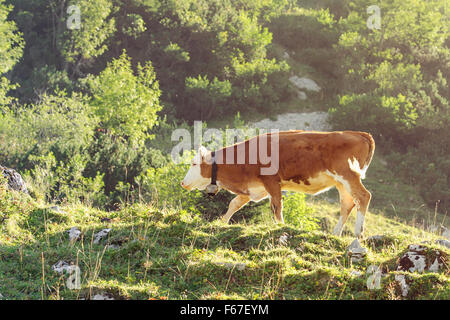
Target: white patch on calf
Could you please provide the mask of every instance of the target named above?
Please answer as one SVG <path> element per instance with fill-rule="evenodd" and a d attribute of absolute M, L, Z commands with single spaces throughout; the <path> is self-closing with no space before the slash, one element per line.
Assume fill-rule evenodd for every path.
<path fill-rule="evenodd" d="M 190 190 L 195 189 L 204 190 L 210 183 L 210 179 L 204 178 L 201 174 L 201 169 L 202 157 L 206 157 L 208 151 L 202 146 L 194 157 L 191 165 L 187 173 L 182 182 L 183 186 Z"/>
<path fill-rule="evenodd" d="M 342 232 L 343 226 L 343 218 L 342 215 L 339 219 L 339 220 L 335 228 L 334 229 L 333 234 L 337 236 L 340 236 Z"/>
<path fill-rule="evenodd" d="M 355 226 L 355 235 L 358 236 L 363 232 L 364 220 L 365 217 L 364 216 L 360 211 L 357 211 L 357 214 Z"/>
<path fill-rule="evenodd" d="M 352 193 L 351 190 L 350 186 L 347 180 L 346 180 L 341 176 L 335 173 L 332 173 L 328 170 L 327 169 L 325 173 L 331 177 L 336 181 L 342 184 L 345 188 L 350 194 Z"/>
<path fill-rule="evenodd" d="M 361 179 L 365 179 L 365 175 L 368 168 L 368 167 L 366 164 L 361 170 L 359 162 L 354 156 L 353 161 L 350 159 L 348 159 L 349 166 L 351 170 L 359 174 Z"/>
<path fill-rule="evenodd" d="M 250 198 L 253 202 L 258 202 L 266 198 L 267 198 L 268 194 L 264 186 L 258 186 L 256 187 L 252 187 L 248 189 L 249 194 Z"/>

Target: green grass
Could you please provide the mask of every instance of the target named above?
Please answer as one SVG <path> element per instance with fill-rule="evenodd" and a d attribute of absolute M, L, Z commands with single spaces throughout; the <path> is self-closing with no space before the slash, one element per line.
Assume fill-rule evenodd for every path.
<path fill-rule="evenodd" d="M 394 280 L 396 261 L 410 244 L 437 239 L 436 235 L 379 214 L 367 213 L 366 236 L 385 233 L 389 240 L 377 247 L 366 244 L 368 255 L 361 264 L 352 264 L 346 256 L 346 248 L 354 239 L 352 234 L 354 217 L 350 218 L 343 237 L 335 237 L 325 230 L 306 231 L 288 224 L 281 226 L 273 223 L 266 207 L 261 208 L 261 214 L 245 221 L 229 225 L 216 221 L 209 222 L 201 217 L 179 209 L 169 208 L 161 210 L 148 205 L 134 205 L 115 212 L 106 212 L 77 205 L 63 207 L 60 213 L 41 208 L 31 201 L 13 195 L 8 203 L 16 209 L 2 223 L 2 232 L 0 236 L 0 292 L 6 299 L 75 299 L 88 298 L 97 293 L 106 292 L 118 299 L 399 299 L 401 294 Z M 449 268 L 438 273 L 411 274 L 411 299 L 450 299 Z M 81 272 L 81 290 L 71 290 L 66 287 L 67 275 L 60 275 L 50 269 L 59 259 L 79 265 Z M 328 225 L 334 226 L 338 217 L 338 206 L 319 199 L 308 201 L 315 217 L 328 219 Z M 368 290 L 366 270 L 369 265 L 381 265 L 386 272 L 379 290 Z M 70 245 L 66 231 L 75 226 L 84 233 L 81 240 Z M 93 244 L 93 233 L 104 228 L 113 228 L 108 237 L 99 244 Z M 120 245 L 119 249 L 105 249 L 107 243 Z M 354 269 L 362 273 L 360 277 L 352 275 Z M 284 244 L 279 240 L 282 235 L 288 236 Z M 448 249 L 439 247 L 446 255 L 450 253 Z M 110 222 L 102 222 L 102 218 L 110 218 Z"/>

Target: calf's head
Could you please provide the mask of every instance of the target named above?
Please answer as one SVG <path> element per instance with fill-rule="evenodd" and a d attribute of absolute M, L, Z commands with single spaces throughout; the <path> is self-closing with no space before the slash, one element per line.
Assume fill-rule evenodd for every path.
<path fill-rule="evenodd" d="M 209 168 L 212 166 L 208 163 L 211 157 L 211 153 L 204 147 L 200 146 L 199 150 L 192 160 L 191 165 L 186 175 L 182 181 L 181 184 L 182 187 L 188 190 L 198 189 L 199 190 L 203 190 L 210 184 L 211 180 L 211 173 Z"/>

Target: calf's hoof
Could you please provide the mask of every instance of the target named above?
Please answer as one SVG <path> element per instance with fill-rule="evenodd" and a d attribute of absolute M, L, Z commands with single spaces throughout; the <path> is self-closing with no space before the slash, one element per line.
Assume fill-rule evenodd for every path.
<path fill-rule="evenodd" d="M 223 215 L 220 219 L 223 223 L 228 224 L 229 223 L 229 219 L 224 216 Z"/>

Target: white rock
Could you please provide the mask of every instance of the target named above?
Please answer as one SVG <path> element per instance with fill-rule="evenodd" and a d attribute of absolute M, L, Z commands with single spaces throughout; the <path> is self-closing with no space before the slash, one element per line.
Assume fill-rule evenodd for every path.
<path fill-rule="evenodd" d="M 300 100 L 307 100 L 307 96 L 305 92 L 300 90 L 298 91 L 297 92 L 297 98 Z"/>
<path fill-rule="evenodd" d="M 440 240 L 436 240 L 435 242 L 440 245 L 444 246 L 448 248 L 450 248 L 450 241 L 448 240 L 442 239 Z"/>
<path fill-rule="evenodd" d="M 402 257 L 406 257 L 412 262 L 413 266 L 411 266 L 407 271 L 414 272 L 418 271 L 417 272 L 421 273 L 425 270 L 426 266 L 426 261 L 425 256 L 421 254 L 417 254 L 412 252 L 408 252 Z"/>
<path fill-rule="evenodd" d="M 406 252 L 400 259 L 397 268 L 398 271 L 402 271 L 417 272 L 422 273 L 426 271 L 437 272 L 440 270 L 443 265 L 441 258 L 441 254 L 438 250 L 434 251 L 435 259 L 432 264 L 427 264 L 427 258 L 425 252 L 424 253 L 425 248 L 420 245 L 410 245 L 409 248 L 410 251 Z"/>
<path fill-rule="evenodd" d="M 283 54 L 283 58 L 286 60 L 290 58 L 289 54 L 287 54 L 289 53 L 285 51 Z"/>
<path fill-rule="evenodd" d="M 94 235 L 94 239 L 93 243 L 96 244 L 97 244 L 104 238 L 108 235 L 111 230 L 110 228 L 105 228 L 107 229 L 104 229 L 95 234 Z"/>
<path fill-rule="evenodd" d="M 332 128 L 328 121 L 328 112 L 309 112 L 305 113 L 287 113 L 278 115 L 276 120 L 272 120 L 267 118 L 260 121 L 248 124 L 253 128 L 257 128 L 265 130 L 270 131 L 270 129 L 277 129 L 281 131 L 290 130 L 307 130 L 326 131 L 330 131 Z"/>
<path fill-rule="evenodd" d="M 450 230 L 447 228 L 443 226 L 442 227 L 442 236 L 449 240 L 450 240 Z"/>
<path fill-rule="evenodd" d="M 61 274 L 65 272 L 64 271 L 69 274 L 70 274 L 78 267 L 75 265 L 71 265 L 65 261 L 61 260 L 52 266 L 52 270 L 56 272 Z"/>
<path fill-rule="evenodd" d="M 421 245 L 420 245 L 412 244 L 414 245 L 409 245 L 408 249 L 411 251 L 421 252 L 425 250 L 426 247 L 425 247 Z"/>
<path fill-rule="evenodd" d="M 290 82 L 299 89 L 304 89 L 317 92 L 321 90 L 321 89 L 314 80 L 304 77 L 301 78 L 297 76 L 293 76 L 289 78 Z"/>
<path fill-rule="evenodd" d="M 362 273 L 361 272 L 356 270 L 352 270 L 350 273 L 351 276 L 354 277 L 358 277 L 362 276 Z"/>
<path fill-rule="evenodd" d="M 408 294 L 410 288 L 408 284 L 406 283 L 406 279 L 405 275 L 403 275 L 397 274 L 399 275 L 395 275 L 395 280 L 399 283 L 401 290 L 403 298 L 404 296 L 405 298 Z"/>
<path fill-rule="evenodd" d="M 347 249 L 347 253 L 350 257 L 353 264 L 359 262 L 363 260 L 367 252 L 367 248 L 362 247 L 358 239 L 355 239 Z"/>
<path fill-rule="evenodd" d="M 438 272 L 440 268 L 440 263 L 438 258 L 435 258 L 434 262 L 429 266 L 429 271 L 434 272 Z"/>
<path fill-rule="evenodd" d="M 69 239 L 72 243 L 76 241 L 80 238 L 81 232 L 77 227 L 72 227 L 71 229 L 67 231 L 69 235 Z"/>
<path fill-rule="evenodd" d="M 288 243 L 289 236 L 288 234 L 284 234 L 282 235 L 281 235 L 279 239 L 279 243 L 282 245 L 287 245 Z"/>
<path fill-rule="evenodd" d="M 368 276 L 366 283 L 368 289 L 370 290 L 379 289 L 381 288 L 381 284 L 382 270 L 380 266 L 375 265 L 371 265 L 367 268 L 366 273 Z"/>
<path fill-rule="evenodd" d="M 400 259 L 397 267 L 397 271 L 417 272 L 422 273 L 426 271 L 433 272 L 438 272 L 443 267 L 442 254 L 439 250 L 435 250 L 434 253 L 435 257 L 433 262 L 427 264 L 427 258 L 424 246 L 415 244 L 408 246 L 409 251 L 404 254 Z M 406 281 L 405 275 L 395 275 L 395 279 L 398 283 L 401 289 L 403 298 L 407 296 L 409 291 L 409 287 Z"/>
<path fill-rule="evenodd" d="M 358 239 L 355 239 L 350 245 L 347 250 L 348 250 L 349 254 L 359 254 L 364 255 L 367 253 L 367 249 L 361 246 L 361 245 Z"/>
<path fill-rule="evenodd" d="M 246 266 L 246 264 L 244 263 L 228 263 L 220 262 L 217 264 L 222 265 L 226 268 L 229 269 L 237 268 L 236 269 L 240 271 L 241 271 L 245 270 Z"/>
<path fill-rule="evenodd" d="M 101 294 L 97 294 L 93 296 L 91 300 L 114 300 L 114 299 L 110 294 L 106 293 L 99 293 Z"/>

